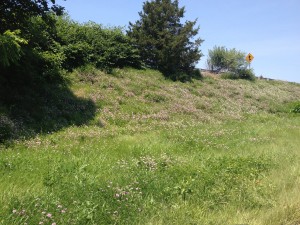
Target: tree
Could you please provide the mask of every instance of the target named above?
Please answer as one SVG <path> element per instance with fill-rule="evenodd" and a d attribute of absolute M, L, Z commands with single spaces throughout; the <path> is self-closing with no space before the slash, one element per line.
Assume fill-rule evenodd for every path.
<path fill-rule="evenodd" d="M 139 13 L 140 19 L 134 23 L 130 23 L 128 34 L 134 41 L 139 49 L 142 61 L 148 67 L 160 70 L 166 76 L 174 80 L 187 80 L 195 75 L 195 66 L 201 57 L 202 55 L 199 47 L 203 41 L 199 38 L 195 38 L 199 31 L 199 27 L 195 28 L 197 20 L 193 21 L 186 21 L 183 25 L 180 19 L 184 17 L 185 9 L 184 7 L 180 8 L 178 0 L 154 0 L 152 1 L 146 1 L 143 5 L 143 11 Z M 197 76 L 201 76 L 199 72 Z"/>
<path fill-rule="evenodd" d="M 219 72 L 221 71 L 226 72 L 230 71 L 233 72 L 246 67 L 245 55 L 247 55 L 243 52 L 239 51 L 234 48 L 232 49 L 228 49 L 223 46 L 222 47 L 216 46 L 213 49 L 208 51 L 208 55 L 207 64 L 209 68 L 210 69 Z"/>
<path fill-rule="evenodd" d="M 55 0 L 50 0 L 50 4 L 48 0 L 2 0 L 0 4 L 0 22 L 1 26 L 0 29 L 0 33 L 4 33 L 7 30 L 12 30 L 21 29 L 26 27 L 27 22 L 31 17 L 36 16 L 43 16 L 45 19 L 48 12 L 54 12 L 57 14 L 63 14 L 63 7 L 55 5 Z"/>
<path fill-rule="evenodd" d="M 52 80 L 60 80 L 60 70 L 63 58 L 59 49 L 60 47 L 56 40 L 56 14 L 62 13 L 63 8 L 59 6 L 55 5 L 55 0 L 3 0 L 0 4 L 0 50 L 3 56 L 0 65 L 0 78 L 2 83 L 6 83 L 7 90 L 11 91 L 13 87 L 18 90 L 22 86 Z"/>
<path fill-rule="evenodd" d="M 17 64 L 22 54 L 21 47 L 22 44 L 27 44 L 27 41 L 24 39 L 19 37 L 18 35 L 20 34 L 20 30 L 15 30 L 17 31 L 12 32 L 8 30 L 2 35 L 0 33 L 0 56 L 1 54 L 0 63 L 0 68 L 3 67 L 7 67 L 11 65 L 12 64 Z"/>
<path fill-rule="evenodd" d="M 247 67 L 247 63 L 245 59 L 246 53 L 240 51 L 235 49 L 236 48 L 230 49 L 228 49 L 224 47 L 225 46 L 219 47 L 215 46 L 213 49 L 208 51 L 208 57 L 207 62 L 208 68 L 219 73 L 220 72 L 226 72 L 222 74 L 222 78 L 229 79 L 240 79 L 255 80 L 255 76 L 252 70 L 245 68 Z"/>

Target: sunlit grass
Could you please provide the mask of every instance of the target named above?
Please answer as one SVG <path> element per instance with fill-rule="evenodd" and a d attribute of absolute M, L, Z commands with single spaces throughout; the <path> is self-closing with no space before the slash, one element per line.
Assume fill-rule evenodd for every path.
<path fill-rule="evenodd" d="M 87 81 L 77 82 L 77 74 L 73 79 L 78 83 L 72 83 L 74 91 L 79 97 L 90 98 L 96 103 L 97 109 L 95 118 L 84 126 L 70 126 L 53 133 L 38 134 L 33 138 L 25 140 L 18 140 L 6 145 L 1 145 L 0 156 L 0 224 L 181 224 L 297 224 L 300 219 L 300 189 L 300 151 L 300 120 L 298 115 L 289 112 L 287 103 L 295 101 L 300 97 L 299 86 L 286 83 L 271 84 L 265 81 L 254 82 L 221 80 L 213 77 L 187 84 L 175 83 L 163 79 L 159 73 L 151 71 L 139 71 L 127 69 L 115 71 L 114 77 L 101 73 L 91 78 L 94 85 L 87 85 Z"/>

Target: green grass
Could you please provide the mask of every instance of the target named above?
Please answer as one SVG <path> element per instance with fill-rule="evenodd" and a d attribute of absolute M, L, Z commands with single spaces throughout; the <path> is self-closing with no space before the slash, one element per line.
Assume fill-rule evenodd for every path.
<path fill-rule="evenodd" d="M 87 80 L 81 78 L 85 74 L 71 73 L 70 87 L 76 97 L 82 99 L 91 99 L 96 107 L 95 117 L 81 126 L 71 125 L 49 133 L 41 132 L 30 138 L 12 140 L 1 145 L 0 152 L 0 224 L 55 224 L 267 224 L 298 224 L 300 220 L 300 151 L 300 116 L 290 112 L 300 97 L 300 86 L 283 82 L 272 83 L 259 80 L 255 82 L 224 80 L 214 77 L 205 77 L 203 81 L 188 83 L 171 82 L 164 79 L 157 71 L 142 71 L 126 69 L 114 71 L 112 76 L 97 71 Z"/>

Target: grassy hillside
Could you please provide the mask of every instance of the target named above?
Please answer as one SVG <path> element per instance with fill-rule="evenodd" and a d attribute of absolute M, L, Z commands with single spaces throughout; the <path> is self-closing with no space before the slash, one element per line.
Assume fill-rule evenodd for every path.
<path fill-rule="evenodd" d="M 0 146 L 0 224 L 92 224 L 298 224 L 300 220 L 300 119 L 299 114 L 289 113 L 295 102 L 300 101 L 300 85 L 286 82 L 258 80 L 254 82 L 243 80 L 223 80 L 214 75 L 206 74 L 203 80 L 190 83 L 171 82 L 155 71 L 126 69 L 116 70 L 110 75 L 92 69 L 75 71 L 68 75 L 68 87 L 48 90 L 52 94 L 41 97 L 33 107 L 38 109 L 35 115 L 32 108 L 21 107 L 18 114 L 12 114 L 6 106 L 0 107 L 2 126 L 2 132 L 6 127 L 11 133 Z M 20 116 L 29 110 L 30 114 L 25 117 Z"/>

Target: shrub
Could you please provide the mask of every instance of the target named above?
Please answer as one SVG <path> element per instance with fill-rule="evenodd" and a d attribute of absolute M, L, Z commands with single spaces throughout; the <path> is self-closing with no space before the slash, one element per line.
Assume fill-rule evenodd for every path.
<path fill-rule="evenodd" d="M 42 74 L 46 79 L 47 80 L 56 81 L 60 79 L 61 71 L 62 67 L 62 63 L 65 58 L 64 54 L 62 53 L 56 53 L 49 51 L 45 51 L 43 52 L 39 52 L 40 60 L 41 65 L 40 66 L 43 70 Z"/>
<path fill-rule="evenodd" d="M 88 63 L 93 50 L 91 46 L 85 42 L 78 42 L 74 44 L 69 44 L 62 46 L 62 50 L 65 56 L 65 59 L 63 63 L 64 68 L 71 71 L 74 68 L 79 67 Z"/>
<path fill-rule="evenodd" d="M 239 79 L 244 79 L 248 80 L 253 81 L 255 80 L 255 76 L 252 70 L 250 69 L 238 69 L 236 72 L 238 76 Z"/>
<path fill-rule="evenodd" d="M 190 77 L 194 79 L 201 80 L 203 77 L 200 70 L 199 69 L 195 69 L 190 73 Z"/>
<path fill-rule="evenodd" d="M 169 75 L 170 76 L 166 77 L 174 81 L 178 81 L 185 82 L 193 80 L 191 79 L 201 80 L 203 77 L 199 69 L 192 69 L 192 70 L 188 72 L 178 71 Z"/>
<path fill-rule="evenodd" d="M 252 71 L 253 70 L 247 69 L 239 69 L 234 72 L 228 72 L 221 74 L 221 78 L 226 79 L 243 79 L 253 81 L 255 80 L 255 76 Z"/>
<path fill-rule="evenodd" d="M 73 21 L 66 16 L 57 19 L 57 28 L 59 41 L 62 46 L 62 50 L 66 57 L 66 59 L 63 64 L 65 69 L 71 70 L 87 64 L 92 64 L 105 71 L 111 73 L 113 68 L 132 67 L 139 68 L 141 63 L 138 51 L 134 46 L 130 38 L 124 34 L 121 28 L 104 28 L 99 24 L 92 22 L 81 24 Z"/>

